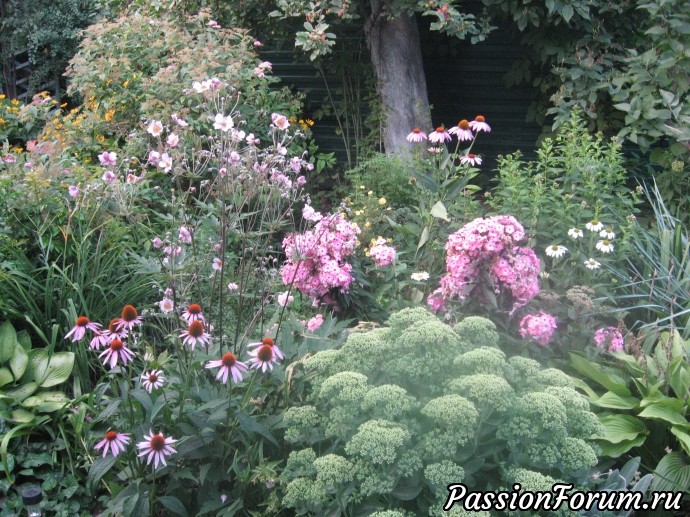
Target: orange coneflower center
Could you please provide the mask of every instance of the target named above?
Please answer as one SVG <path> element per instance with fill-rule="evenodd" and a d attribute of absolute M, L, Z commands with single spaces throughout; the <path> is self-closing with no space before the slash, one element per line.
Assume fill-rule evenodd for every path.
<path fill-rule="evenodd" d="M 267 337 L 262 340 L 262 344 L 265 345 L 273 346 L 274 345 L 274 341 L 272 338 L 268 337 Z"/>
<path fill-rule="evenodd" d="M 161 434 L 157 434 L 152 437 L 150 441 L 150 448 L 155 451 L 159 452 L 163 450 L 165 445 L 165 439 Z"/>
<path fill-rule="evenodd" d="M 204 333 L 204 326 L 202 322 L 198 320 L 196 320 L 189 324 L 188 330 L 188 334 L 193 337 L 197 338 L 201 337 Z"/>
<path fill-rule="evenodd" d="M 609 240 L 604 239 L 602 242 L 603 245 L 605 246 L 609 246 L 610 242 Z"/>
<path fill-rule="evenodd" d="M 485 122 L 485 117 L 482 115 L 477 115 L 475 119 L 475 121 L 480 122 Z"/>
<path fill-rule="evenodd" d="M 119 339 L 115 339 L 111 341 L 109 346 L 112 351 L 121 351 L 124 346 L 123 342 Z"/>
<path fill-rule="evenodd" d="M 155 372 L 151 372 L 148 377 L 149 382 L 154 383 L 156 383 L 158 380 L 158 376 Z"/>
<path fill-rule="evenodd" d="M 231 367 L 235 365 L 237 361 L 235 354 L 228 352 L 223 355 L 221 360 L 224 367 Z"/>
<path fill-rule="evenodd" d="M 411 131 L 416 134 L 421 133 L 421 132 L 420 128 L 415 128 Z"/>
<path fill-rule="evenodd" d="M 272 346 L 268 345 L 263 345 L 258 351 L 257 356 L 260 361 L 265 362 L 271 361 L 273 357 L 273 353 Z"/>
<path fill-rule="evenodd" d="M 83 316 L 79 316 L 76 321 L 76 325 L 81 327 L 85 327 L 90 321 L 87 317 Z"/>
<path fill-rule="evenodd" d="M 469 123 L 465 118 L 458 123 L 458 127 L 464 130 L 470 129 L 469 128 Z"/>
<path fill-rule="evenodd" d="M 129 322 L 133 321 L 138 317 L 138 313 L 134 306 L 128 304 L 123 307 L 121 315 L 123 321 Z"/>
<path fill-rule="evenodd" d="M 116 439 L 117 437 L 117 432 L 113 431 L 108 431 L 105 436 L 105 437 L 108 441 L 112 441 Z"/>
<path fill-rule="evenodd" d="M 110 322 L 108 326 L 108 328 L 111 333 L 115 333 L 119 330 L 116 328 L 118 327 L 119 319 L 115 318 L 113 318 Z"/>
<path fill-rule="evenodd" d="M 200 314 L 202 311 L 201 306 L 198 304 L 190 304 L 188 308 L 188 312 L 191 314 Z"/>
<path fill-rule="evenodd" d="M 471 153 L 466 156 L 470 159 L 474 159 L 476 156 L 477 155 Z"/>
<path fill-rule="evenodd" d="M 436 132 L 437 132 L 441 133 L 445 131 L 445 128 L 442 126 L 440 126 L 436 128 Z"/>

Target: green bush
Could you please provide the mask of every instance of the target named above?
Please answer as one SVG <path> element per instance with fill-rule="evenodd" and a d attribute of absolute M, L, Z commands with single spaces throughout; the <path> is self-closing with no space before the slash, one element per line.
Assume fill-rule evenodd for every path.
<path fill-rule="evenodd" d="M 464 482 L 473 490 L 498 490 L 519 479 L 538 476 L 579 484 L 598 461 L 590 440 L 601 428 L 584 397 L 574 390 L 575 380 L 558 370 L 541 368 L 536 361 L 520 357 L 509 358 L 497 347 L 498 336 L 492 323 L 482 318 L 469 318 L 452 329 L 423 308 L 405 309 L 390 316 L 387 327 L 351 334 L 341 349 L 319 352 L 304 361 L 305 375 L 312 389 L 303 406 L 290 408 L 285 412 L 286 440 L 295 446 L 281 478 L 283 486 L 283 504 L 301 514 L 326 515 L 338 510 L 359 516 L 366 509 L 416 514 L 438 514 L 448 494 L 445 486 L 452 482 Z"/>
<path fill-rule="evenodd" d="M 351 192 L 357 192 L 363 186 L 364 193 L 372 191 L 377 199 L 385 197 L 388 205 L 395 208 L 412 206 L 417 203 L 418 193 L 416 187 L 410 183 L 411 176 L 409 167 L 399 157 L 376 154 L 345 173 L 351 187 Z"/>

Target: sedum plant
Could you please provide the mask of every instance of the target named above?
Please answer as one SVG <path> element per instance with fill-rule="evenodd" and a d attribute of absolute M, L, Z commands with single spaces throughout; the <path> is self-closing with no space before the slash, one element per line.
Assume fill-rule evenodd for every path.
<path fill-rule="evenodd" d="M 294 509 L 298 515 L 361 515 L 366 511 L 388 511 L 395 515 L 441 515 L 449 483 L 463 482 L 472 490 L 496 490 L 510 485 L 519 478 L 547 477 L 577 484 L 583 481 L 598 459 L 589 439 L 602 428 L 584 396 L 575 391 L 575 380 L 557 369 L 543 369 L 536 361 L 521 357 L 508 358 L 498 347 L 499 336 L 493 323 L 482 317 L 468 317 L 452 328 L 424 309 L 412 307 L 392 314 L 385 327 L 350 334 L 341 349 L 320 352 L 304 360 L 304 378 L 310 389 L 302 405 L 285 411 L 286 440 L 294 447 L 281 478 L 283 505 Z"/>

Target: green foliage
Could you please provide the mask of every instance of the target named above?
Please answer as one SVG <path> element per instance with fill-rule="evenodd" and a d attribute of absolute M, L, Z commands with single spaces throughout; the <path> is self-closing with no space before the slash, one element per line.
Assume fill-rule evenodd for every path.
<path fill-rule="evenodd" d="M 11 145 L 22 147 L 30 140 L 36 138 L 43 125 L 52 115 L 56 102 L 49 97 L 47 93 L 43 92 L 34 96 L 31 103 L 26 104 L 16 99 L 8 99 L 4 94 L 0 95 L 0 144 L 6 141 Z"/>
<path fill-rule="evenodd" d="M 352 200 L 356 208 L 363 200 L 358 199 L 357 194 L 365 194 L 369 191 L 373 191 L 373 197 L 377 200 L 383 197 L 387 200 L 387 205 L 393 208 L 399 208 L 414 205 L 417 199 L 416 188 L 410 182 L 411 177 L 409 169 L 400 158 L 393 156 L 387 156 L 383 154 L 376 154 L 370 158 L 362 161 L 355 167 L 345 173 L 349 183 L 349 195 L 345 196 Z"/>
<path fill-rule="evenodd" d="M 651 489 L 683 490 L 687 492 L 687 479 L 690 462 L 690 425 L 687 395 L 690 390 L 690 365 L 687 358 L 690 353 L 690 342 L 682 339 L 678 333 L 663 332 L 657 336 L 652 336 L 653 343 L 645 343 L 642 348 L 635 348 L 635 357 L 619 351 L 613 354 L 613 363 L 598 364 L 571 353 L 571 364 L 581 374 L 597 384 L 597 391 L 587 388 L 590 402 L 600 408 L 598 416 L 603 426 L 597 440 L 604 455 L 617 458 L 626 455 L 636 454 L 642 456 L 642 465 L 648 470 L 657 473 Z"/>
<path fill-rule="evenodd" d="M 494 490 L 516 480 L 514 468 L 559 480 L 583 481 L 598 458 L 588 440 L 602 428 L 590 409 L 586 399 L 572 388 L 576 381 L 558 370 L 542 370 L 537 362 L 518 357 L 508 360 L 496 346 L 498 339 L 492 324 L 475 317 L 458 325 L 457 332 L 423 309 L 415 308 L 392 313 L 387 327 L 351 334 L 341 349 L 321 352 L 305 360 L 303 381 L 312 387 L 304 405 L 289 408 L 285 414 L 286 438 L 299 452 L 292 453 L 282 477 L 284 504 L 300 514 L 327 515 L 334 511 L 355 515 L 374 509 L 436 515 L 447 496 L 446 484 L 461 481 L 478 490 Z"/>
<path fill-rule="evenodd" d="M 152 24 L 149 17 L 135 12 L 121 16 L 114 20 L 92 25 L 85 32 L 85 37 L 66 74 L 70 81 L 68 93 L 81 97 L 85 102 L 87 112 L 97 121 L 106 121 L 110 131 L 121 138 L 129 134 L 141 119 L 168 119 L 174 112 L 185 120 L 191 113 L 199 115 L 198 107 L 190 96 L 180 95 L 180 84 L 190 88 L 194 81 L 202 81 L 215 77 L 229 87 L 242 91 L 240 111 L 253 128 L 261 118 L 275 111 L 291 116 L 299 113 L 299 97 L 287 91 L 268 88 L 277 81 L 267 74 L 262 78 L 252 72 L 258 63 L 253 44 L 254 38 L 245 30 L 208 26 L 212 16 L 208 10 L 202 10 L 199 14 L 187 16 L 158 16 Z"/>
<path fill-rule="evenodd" d="M 487 201 L 499 213 L 512 215 L 522 222 L 528 235 L 533 238 L 537 249 L 546 251 L 546 247 L 564 245 L 568 250 L 564 258 L 546 258 L 544 271 L 549 274 L 550 282 L 564 290 L 577 284 L 590 285 L 594 279 L 601 278 L 601 270 L 586 269 L 585 261 L 592 258 L 604 265 L 624 263 L 630 252 L 629 241 L 636 228 L 635 221 L 640 194 L 626 186 L 627 177 L 620 146 L 615 140 L 606 142 L 602 135 L 591 135 L 587 130 L 581 111 L 573 110 L 567 123 L 559 128 L 555 140 L 545 139 L 539 147 L 537 161 L 525 163 L 518 154 L 500 158 L 497 183 Z M 612 232 L 613 251 L 607 253 L 595 247 L 604 237 L 599 233 L 604 230 Z M 586 224 L 601 223 L 601 227 L 594 231 L 587 229 Z M 582 238 L 568 233 L 570 229 L 581 230 Z"/>
<path fill-rule="evenodd" d="M 614 271 L 621 284 L 615 292 L 615 297 L 619 310 L 629 311 L 641 328 L 647 330 L 678 330 L 686 340 L 690 337 L 690 235 L 687 226 L 677 219 L 669 212 L 656 184 L 653 189 L 645 186 L 645 192 L 652 209 L 653 221 L 651 228 L 643 228 L 633 236 L 630 244 L 632 252 L 625 267 L 619 267 Z"/>
<path fill-rule="evenodd" d="M 0 60 L 4 66 L 14 59 L 14 54 L 27 51 L 31 67 L 31 74 L 28 93 L 32 95 L 45 84 L 56 93 L 56 97 L 60 99 L 60 79 L 69 59 L 74 55 L 81 37 L 81 30 L 96 19 L 96 11 L 93 0 L 38 0 L 27 3 L 20 0 L 10 0 L 4 4 L 5 15 L 0 23 L 0 46 L 2 53 Z"/>

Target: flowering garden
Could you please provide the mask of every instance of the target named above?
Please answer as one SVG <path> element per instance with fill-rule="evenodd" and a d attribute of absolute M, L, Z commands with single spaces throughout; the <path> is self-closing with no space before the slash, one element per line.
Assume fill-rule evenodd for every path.
<path fill-rule="evenodd" d="M 550 491 L 554 483 L 572 483 L 571 490 L 650 494 L 667 490 L 678 494 L 676 515 L 685 515 L 690 495 L 690 250 L 686 201 L 664 174 L 636 180 L 619 141 L 588 130 L 585 114 L 576 107 L 529 161 L 518 152 L 498 158 L 496 171 L 483 170 L 482 141 L 492 138 L 491 119 L 480 114 L 426 128 L 410 128 L 404 158 L 373 154 L 342 176 L 339 188 L 320 189 L 334 162 L 318 150 L 299 96 L 282 87 L 260 55 L 261 43 L 247 31 L 223 27 L 205 10 L 182 21 L 131 14 L 89 27 L 68 69 L 69 95 L 80 104 L 62 105 L 44 92 L 25 102 L 0 96 L 0 268 L 0 516 L 23 514 L 22 490 L 39 486 L 45 515 L 300 515 L 402 517 L 496 513 L 467 511 L 459 504 L 444 512 L 450 484 L 464 483 L 473 491 Z M 558 515 L 629 515 L 625 510 L 604 507 L 578 511 L 562 507 Z M 679 179 L 688 164 L 677 158 L 672 169 Z M 514 515 L 552 514 L 534 509 Z"/>

